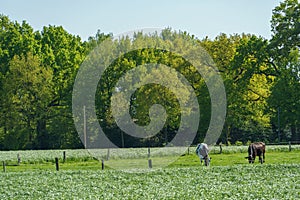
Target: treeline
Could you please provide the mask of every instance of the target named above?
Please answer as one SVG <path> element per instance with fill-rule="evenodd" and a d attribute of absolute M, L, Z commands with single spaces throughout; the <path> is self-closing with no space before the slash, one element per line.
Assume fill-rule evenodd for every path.
<path fill-rule="evenodd" d="M 300 7 L 297 0 L 286 0 L 274 9 L 271 24 L 272 36 L 270 40 L 257 36 L 248 34 L 232 35 L 221 34 L 213 40 L 206 38 L 200 40 L 185 32 L 176 32 L 166 29 L 159 35 L 148 36 L 137 32 L 133 41 L 123 37 L 119 42 L 124 47 L 149 42 L 160 42 L 169 45 L 173 45 L 182 50 L 183 54 L 189 49 L 185 45 L 184 40 L 189 40 L 199 44 L 210 54 L 218 68 L 225 84 L 227 99 L 227 115 L 223 131 L 218 142 L 227 143 L 257 141 L 274 142 L 292 140 L 300 140 L 300 68 L 299 62 L 300 30 Z M 0 20 L 0 127 L 0 149 L 40 149 L 63 148 L 82 148 L 83 145 L 75 128 L 72 112 L 72 94 L 75 78 L 82 63 L 92 50 L 99 44 L 106 39 L 111 41 L 112 49 L 115 44 L 110 34 L 105 34 L 98 31 L 96 35 L 83 42 L 80 37 L 69 33 L 60 26 L 46 26 L 40 31 L 35 31 L 25 20 L 21 23 L 11 21 L 7 16 L 1 15 Z M 96 106 L 98 121 L 108 137 L 118 146 L 161 146 L 171 141 L 177 131 L 180 121 L 180 105 L 171 91 L 159 85 L 151 84 L 140 88 L 131 98 L 130 113 L 140 126 L 149 124 L 149 109 L 154 103 L 164 106 L 168 115 L 166 123 L 160 133 L 148 139 L 137 139 L 122 132 L 114 120 L 110 109 L 111 97 L 116 83 L 127 71 L 145 63 L 160 63 L 171 66 L 185 76 L 195 90 L 200 106 L 200 124 L 194 143 L 203 140 L 208 127 L 211 115 L 209 92 L 202 77 L 183 59 L 155 49 L 141 49 L 131 52 L 116 60 L 105 73 L 106 76 L 99 81 L 96 96 Z M 157 79 L 172 79 L 172 77 L 160 77 L 161 72 L 157 71 Z"/>

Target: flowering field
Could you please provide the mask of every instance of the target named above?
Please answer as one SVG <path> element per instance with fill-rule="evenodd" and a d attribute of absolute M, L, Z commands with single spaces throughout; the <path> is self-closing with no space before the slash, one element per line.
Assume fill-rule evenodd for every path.
<path fill-rule="evenodd" d="M 300 199 L 300 164 L 280 164 L 276 165 L 270 164 L 260 165 L 256 165 L 247 165 L 219 166 L 207 168 L 200 166 L 196 167 L 168 168 L 152 171 L 143 171 L 131 173 L 114 170 L 69 170 L 56 172 L 47 170 L 42 170 L 23 172 L 12 172 L 6 173 L 0 172 L 0 199 Z"/>
<path fill-rule="evenodd" d="M 148 158 L 148 148 L 126 148 L 122 149 L 121 148 L 117 149 L 93 149 L 91 150 L 81 149 L 53 150 L 37 150 L 15 151 L 0 151 L 0 162 L 3 161 L 13 162 L 17 160 L 17 156 L 20 155 L 22 163 L 39 163 L 51 161 L 54 161 L 55 157 L 63 159 L 63 151 L 67 152 L 66 153 L 66 159 L 69 161 L 83 161 L 92 160 L 94 157 L 98 159 L 127 159 Z M 161 149 L 157 148 L 151 148 L 150 153 L 151 157 L 181 156 L 183 151 L 186 155 L 189 151 L 189 154 L 195 154 L 196 147 L 189 147 L 189 149 L 187 147 L 170 147 Z M 242 153 L 247 154 L 247 146 L 222 146 L 222 153 L 227 154 Z M 268 146 L 267 144 L 266 152 L 289 152 L 289 145 L 276 145 Z M 219 154 L 220 150 L 219 146 L 211 146 L 210 149 L 210 155 Z M 300 145 L 292 145 L 292 151 L 300 151 Z"/>
<path fill-rule="evenodd" d="M 153 169 L 148 169 L 148 148 L 122 149 L 66 150 L 15 151 L 0 151 L 0 161 L 6 161 L 6 171 L 0 170 L 0 199 L 185 199 L 300 199 L 300 156 L 299 145 L 294 145 L 290 153 L 287 146 L 267 146 L 266 163 L 262 165 L 257 162 L 249 165 L 245 158 L 247 151 L 247 146 L 234 146 L 222 147 L 223 154 L 219 154 L 219 146 L 213 147 L 210 152 L 212 159 L 211 166 L 207 168 L 200 165 L 199 159 L 195 154 L 195 147 L 190 147 L 182 156 L 178 155 L 184 149 L 177 147 L 171 147 L 163 151 L 153 148 L 149 150 L 153 164 Z M 101 162 L 94 159 L 92 155 L 105 160 L 105 169 L 101 171 Z M 54 157 L 59 157 L 60 171 L 55 171 Z M 160 167 L 174 157 L 176 161 L 164 168 Z M 21 156 L 21 163 L 17 166 L 17 155 Z M 63 163 L 63 156 L 64 151 L 67 159 Z"/>

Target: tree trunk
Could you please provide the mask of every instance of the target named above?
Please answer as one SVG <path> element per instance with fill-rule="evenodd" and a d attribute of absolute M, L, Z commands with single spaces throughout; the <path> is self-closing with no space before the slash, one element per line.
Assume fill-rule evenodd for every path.
<path fill-rule="evenodd" d="M 294 141 L 300 141 L 300 135 L 299 131 L 300 133 L 299 127 L 297 127 L 294 125 L 292 125 L 291 128 L 291 134 L 292 132 L 291 140 Z"/>
<path fill-rule="evenodd" d="M 231 128 L 230 130 L 230 125 L 227 125 L 226 138 L 226 145 L 229 145 L 230 134 Z"/>
<path fill-rule="evenodd" d="M 39 149 L 49 149 L 49 139 L 48 134 L 46 128 L 46 120 L 44 119 L 39 119 L 37 122 L 37 141 L 38 139 L 37 144 L 38 144 L 37 147 Z"/>

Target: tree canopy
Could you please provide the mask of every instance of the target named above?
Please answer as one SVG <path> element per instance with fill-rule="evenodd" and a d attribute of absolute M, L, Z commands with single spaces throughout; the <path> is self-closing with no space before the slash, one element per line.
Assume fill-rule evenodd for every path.
<path fill-rule="evenodd" d="M 299 62 L 300 30 L 300 6 L 297 0 L 285 0 L 274 8 L 270 26 L 273 35 L 269 40 L 256 35 L 246 34 L 237 34 L 227 35 L 223 33 L 213 39 L 206 38 L 200 39 L 181 31 L 176 32 L 169 28 L 164 29 L 162 33 L 150 36 L 142 33 L 135 33 L 133 39 L 122 38 L 118 41 L 114 40 L 111 34 L 103 34 L 100 30 L 86 41 L 69 33 L 61 26 L 46 26 L 40 31 L 36 31 L 26 22 L 11 21 L 6 15 L 0 15 L 0 149 L 40 149 L 63 148 L 82 148 L 81 136 L 76 130 L 72 113 L 72 93 L 75 79 L 81 65 L 104 40 L 109 42 L 109 49 L 136 49 L 119 57 L 105 70 L 104 75 L 98 83 L 95 98 L 97 120 L 109 138 L 116 145 L 121 147 L 144 146 L 162 146 L 168 144 L 177 133 L 183 112 L 192 115 L 193 109 L 181 110 L 179 101 L 174 92 L 160 84 L 147 84 L 137 89 L 130 98 L 129 113 L 137 125 L 144 126 L 150 123 L 150 118 L 149 109 L 154 105 L 158 104 L 164 107 L 167 115 L 166 122 L 157 135 L 147 138 L 136 138 L 126 134 L 118 126 L 111 112 L 124 115 L 115 108 L 111 108 L 111 101 L 118 102 L 127 89 L 115 86 L 122 77 L 128 82 L 134 82 L 137 78 L 144 83 L 152 78 L 146 74 L 150 72 L 158 79 L 172 85 L 176 78 L 172 69 L 184 76 L 195 92 L 200 108 L 200 121 L 194 143 L 203 141 L 211 120 L 211 100 L 205 80 L 189 62 L 181 57 L 168 51 L 152 48 L 137 48 L 147 44 L 164 46 L 168 49 L 179 49 L 183 55 L 193 48 L 191 44 L 200 44 L 208 53 L 217 67 L 225 85 L 227 100 L 227 113 L 224 128 L 218 142 L 227 143 L 254 141 L 276 142 L 293 140 L 300 141 L 300 66 Z M 181 103 L 189 104 L 189 98 L 184 89 L 178 85 L 177 90 L 184 97 Z M 140 77 L 126 74 L 139 66 L 144 66 L 139 68 Z M 171 68 L 160 68 L 158 64 L 152 68 L 144 67 L 148 63 L 158 63 Z M 87 125 L 96 119 L 87 118 Z"/>

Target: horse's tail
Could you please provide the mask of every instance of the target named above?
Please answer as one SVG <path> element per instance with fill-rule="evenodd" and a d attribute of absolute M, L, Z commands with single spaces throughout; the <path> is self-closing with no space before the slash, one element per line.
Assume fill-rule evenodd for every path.
<path fill-rule="evenodd" d="M 199 153 L 200 147 L 202 145 L 198 144 L 195 152 L 198 156 Z"/>

